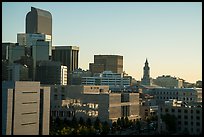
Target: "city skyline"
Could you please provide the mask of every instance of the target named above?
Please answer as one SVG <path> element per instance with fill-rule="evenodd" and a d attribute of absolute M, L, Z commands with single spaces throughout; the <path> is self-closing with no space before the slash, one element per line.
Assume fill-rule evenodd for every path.
<path fill-rule="evenodd" d="M 2 19 L 2 42 L 17 42 L 17 33 L 25 32 L 25 20 L 27 12 L 30 11 L 31 6 L 49 11 L 52 15 L 53 23 L 53 46 L 60 45 L 74 45 L 79 46 L 79 67 L 83 69 L 88 69 L 89 63 L 93 63 L 94 55 L 119 55 L 123 56 L 124 65 L 124 71 L 135 78 L 137 80 L 141 80 L 143 73 L 143 69 L 146 58 L 148 59 L 150 70 L 150 77 L 155 78 L 162 75 L 169 75 L 179 77 L 189 82 L 194 82 L 198 80 L 202 80 L 202 30 L 202 3 L 177 3 L 159 3 L 161 2 L 147 3 L 123 3 L 119 2 L 111 3 L 104 2 L 100 3 L 73 3 L 51 3 L 53 2 L 45 3 L 25 2 L 17 3 L 13 2 L 11 3 L 3 2 Z"/>

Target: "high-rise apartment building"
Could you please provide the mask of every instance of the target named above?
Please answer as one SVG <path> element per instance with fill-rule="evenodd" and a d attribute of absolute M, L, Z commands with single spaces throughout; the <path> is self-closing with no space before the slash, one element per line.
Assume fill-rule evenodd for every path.
<path fill-rule="evenodd" d="M 2 84 L 2 134 L 5 135 L 49 135 L 49 119 L 50 113 L 50 87 L 44 87 L 40 86 L 40 82 L 22 81 L 3 81 Z"/>
<path fill-rule="evenodd" d="M 94 55 L 94 63 L 90 63 L 89 66 L 89 70 L 93 73 L 91 74 L 98 73 L 102 73 L 104 71 L 112 71 L 114 73 L 123 73 L 123 56 L 115 55 Z"/>

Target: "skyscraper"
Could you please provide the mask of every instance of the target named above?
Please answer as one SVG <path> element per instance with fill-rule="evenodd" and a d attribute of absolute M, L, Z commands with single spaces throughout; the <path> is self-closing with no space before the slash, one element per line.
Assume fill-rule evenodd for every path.
<path fill-rule="evenodd" d="M 78 57 L 79 47 L 75 46 L 53 46 L 52 49 L 53 61 L 59 61 L 63 64 L 61 65 L 67 66 L 68 70 L 68 72 L 71 72 L 78 68 Z"/>
<path fill-rule="evenodd" d="M 31 6 L 31 11 L 27 13 L 26 18 L 26 33 L 33 34 L 44 34 L 50 37 L 49 39 L 51 39 L 51 44 L 49 46 L 49 56 L 51 57 L 52 52 L 51 48 L 52 44 L 52 16 L 50 12 L 48 11 L 44 11 L 46 10 L 39 9 L 32 7 Z"/>
<path fill-rule="evenodd" d="M 141 83 L 142 85 L 146 85 L 149 86 L 150 84 L 150 66 L 149 68 L 147 58 L 145 64 L 145 65 L 143 69 L 143 79 L 142 77 Z"/>
<path fill-rule="evenodd" d="M 41 33 L 49 35 L 52 35 L 52 16 L 50 12 L 48 11 L 47 11 L 40 9 L 36 9 L 38 8 L 31 7 L 31 11 L 27 13 L 26 18 L 26 33 L 32 33 L 30 34 L 37 33 Z"/>

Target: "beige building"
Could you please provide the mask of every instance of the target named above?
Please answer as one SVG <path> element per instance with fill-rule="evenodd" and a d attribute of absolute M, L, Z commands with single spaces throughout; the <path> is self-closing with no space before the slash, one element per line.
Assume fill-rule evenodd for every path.
<path fill-rule="evenodd" d="M 3 81 L 2 84 L 2 134 L 5 135 L 49 135 L 49 128 L 50 108 L 50 87 L 44 87 L 40 86 L 40 82 L 20 81 Z"/>
<path fill-rule="evenodd" d="M 165 122 L 162 121 L 161 116 L 167 114 L 174 115 L 176 118 L 176 131 L 179 135 L 179 133 L 184 134 L 197 135 L 202 134 L 202 103 L 196 102 L 192 102 L 184 105 L 182 101 L 172 100 L 170 101 L 166 101 L 165 104 L 160 105 L 158 111 L 158 130 L 160 133 L 164 131 L 165 133 L 166 129 L 166 125 Z"/>
<path fill-rule="evenodd" d="M 164 75 L 162 76 L 160 76 L 153 80 L 153 83 L 159 86 L 169 88 L 181 88 L 185 87 L 183 85 L 184 81 L 182 79 L 174 77 L 169 76 L 171 75 L 166 75 L 166 76 Z"/>
<path fill-rule="evenodd" d="M 110 122 L 115 121 L 119 118 L 128 116 L 127 117 L 130 119 L 135 119 L 139 118 L 139 94 L 137 93 L 111 93 L 108 86 L 100 86 L 76 85 L 66 86 L 58 85 L 55 85 L 51 86 L 51 115 L 54 118 L 58 117 L 62 119 L 66 118 L 67 119 L 72 119 L 74 115 L 78 118 L 82 117 L 85 118 L 91 118 L 93 119 L 97 117 L 102 121 L 106 121 Z"/>

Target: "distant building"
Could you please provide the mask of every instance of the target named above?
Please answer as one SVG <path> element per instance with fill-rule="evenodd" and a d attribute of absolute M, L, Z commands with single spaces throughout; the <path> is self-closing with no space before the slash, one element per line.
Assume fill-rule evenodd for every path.
<path fill-rule="evenodd" d="M 43 33 L 49 35 L 53 36 L 52 35 L 52 16 L 50 12 L 45 10 L 40 9 L 33 7 L 31 7 L 31 11 L 27 13 L 26 18 L 26 33 L 32 33 L 30 34 L 39 33 Z"/>
<path fill-rule="evenodd" d="M 61 119 L 69 119 L 71 120 L 74 116 L 78 119 L 81 117 L 85 119 L 89 118 L 94 119 L 97 117 L 102 121 L 104 122 L 105 121 L 110 122 L 117 121 L 117 119 L 123 117 L 127 117 L 132 120 L 135 119 L 139 119 L 139 94 L 137 93 L 110 93 L 109 88 L 108 86 L 78 85 L 72 85 L 66 86 L 55 85 L 51 86 L 51 116 L 54 118 L 58 117 Z"/>
<path fill-rule="evenodd" d="M 155 87 L 151 87 L 145 86 L 147 87 L 143 87 L 142 90 L 143 94 L 147 94 L 153 96 L 154 96 L 154 97 L 157 101 L 157 103 L 163 102 L 170 99 L 178 99 L 176 100 L 181 101 L 188 102 L 197 101 L 197 90 L 192 88 L 167 88 Z"/>
<path fill-rule="evenodd" d="M 160 76 L 153 80 L 154 84 L 155 84 L 162 87 L 171 88 L 183 88 L 184 87 L 183 84 L 183 80 L 179 78 L 173 77 L 172 77 L 169 75 L 165 76 L 165 75 L 161 76 Z"/>
<path fill-rule="evenodd" d="M 143 69 L 144 73 L 143 71 L 143 78 L 141 80 L 141 84 L 143 85 L 147 85 L 147 86 L 151 85 L 150 80 L 150 66 L 149 68 L 147 58 L 145 64 L 145 65 Z"/>
<path fill-rule="evenodd" d="M 59 61 L 64 65 L 68 67 L 68 72 L 71 72 L 75 70 L 76 69 L 78 69 L 78 61 L 79 51 L 79 47 L 75 46 L 53 46 L 52 50 L 53 56 L 53 61 Z"/>
<path fill-rule="evenodd" d="M 21 58 L 21 56 L 24 56 L 25 54 L 25 48 L 23 46 L 19 46 L 18 43 L 2 43 L 2 59 L 7 60 L 8 60 L 9 64 L 15 63 L 13 62 Z"/>
<path fill-rule="evenodd" d="M 43 33 L 32 34 L 26 33 L 18 33 L 17 36 L 17 43 L 19 43 L 19 45 L 28 47 L 35 46 L 37 41 L 43 41 L 48 42 L 49 52 L 49 56 L 53 55 L 52 54 L 52 39 L 51 35 L 47 35 Z"/>
<path fill-rule="evenodd" d="M 36 80 L 41 82 L 41 84 L 45 84 L 52 85 L 56 84 L 59 85 L 67 85 L 67 66 L 62 66 L 60 62 L 48 61 L 40 61 L 37 63 L 36 72 Z"/>
<path fill-rule="evenodd" d="M 123 77 L 123 75 L 119 73 L 114 73 L 110 71 L 104 71 L 104 72 L 92 77 L 82 77 L 82 85 L 108 85 L 111 90 L 116 91 L 120 91 L 124 88 L 128 86 L 130 86 L 130 77 Z"/>
<path fill-rule="evenodd" d="M 89 70 L 93 73 L 91 74 L 98 73 L 102 73 L 104 71 L 112 71 L 114 73 L 123 73 L 123 56 L 115 55 L 94 55 L 94 63 L 90 63 L 89 66 Z"/>
<path fill-rule="evenodd" d="M 183 101 L 171 100 L 170 101 L 166 101 L 164 104 L 160 104 L 159 106 L 158 113 L 158 129 L 159 133 L 166 132 L 168 132 L 167 125 L 164 120 L 164 118 L 162 121 L 162 116 L 166 115 L 167 114 L 172 115 L 176 118 L 175 119 L 176 122 L 174 126 L 177 134 L 196 135 L 201 135 L 202 133 L 202 103 L 193 103 L 183 104 Z"/>
<path fill-rule="evenodd" d="M 28 67 L 26 65 L 22 66 L 24 65 L 14 63 L 14 64 L 8 66 L 8 80 L 19 81 L 27 81 L 29 80 L 28 73 Z"/>
<path fill-rule="evenodd" d="M 52 60 L 54 61 L 58 61 L 62 63 L 62 65 L 67 66 L 68 70 L 67 76 L 68 78 L 68 84 L 72 83 L 71 82 L 69 76 L 70 78 L 70 73 L 76 69 L 78 69 L 79 51 L 79 47 L 75 46 L 53 46 L 52 49 Z"/>
<path fill-rule="evenodd" d="M 91 76 L 91 72 L 88 70 L 86 70 L 86 71 L 79 68 L 80 69 L 76 69 L 70 73 L 70 78 L 69 76 L 70 82 L 70 84 L 73 85 L 81 85 L 82 83 L 82 77 L 90 77 Z"/>
<path fill-rule="evenodd" d="M 50 87 L 44 87 L 40 86 L 40 82 L 20 81 L 3 81 L 2 84 L 2 135 L 49 135 L 49 129 L 50 109 Z"/>
<path fill-rule="evenodd" d="M 196 82 L 196 87 L 198 88 L 202 88 L 202 82 L 203 81 L 199 80 L 197 81 Z"/>
<path fill-rule="evenodd" d="M 8 60 L 2 60 L 2 81 L 8 81 Z"/>
<path fill-rule="evenodd" d="M 33 79 L 36 80 L 36 66 L 38 61 L 48 61 L 49 59 L 49 53 L 48 55 L 49 51 L 49 42 L 42 41 L 37 41 L 35 46 L 34 44 L 32 47 L 31 47 L 33 63 Z"/>

